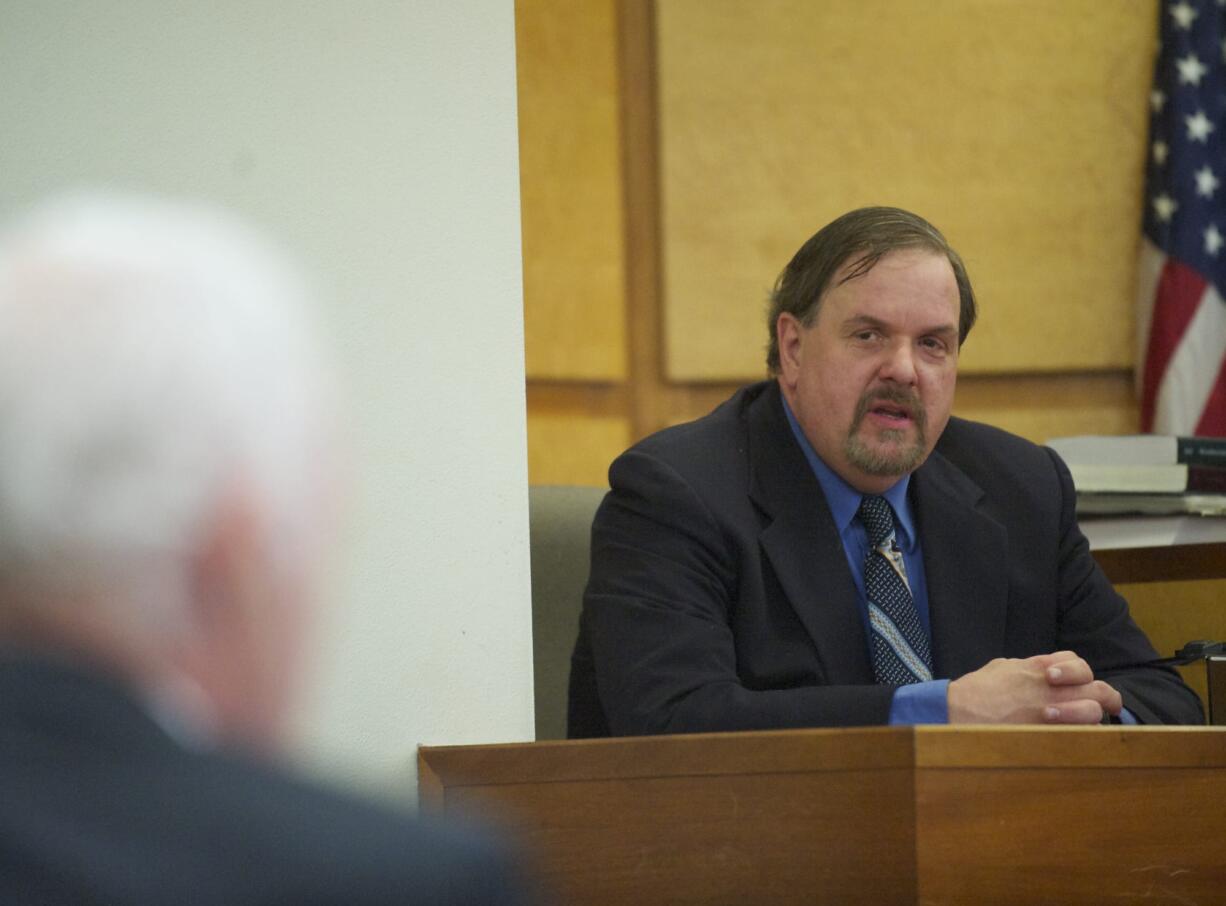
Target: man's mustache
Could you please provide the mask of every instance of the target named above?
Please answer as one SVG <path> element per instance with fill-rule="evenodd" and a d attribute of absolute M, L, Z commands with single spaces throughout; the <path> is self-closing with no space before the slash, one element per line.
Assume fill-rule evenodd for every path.
<path fill-rule="evenodd" d="M 926 413 L 916 393 L 912 390 L 906 390 L 902 388 L 885 386 L 865 393 L 858 402 L 852 425 L 858 425 L 873 407 L 881 403 L 888 403 L 904 411 L 922 431 L 926 426 Z"/>

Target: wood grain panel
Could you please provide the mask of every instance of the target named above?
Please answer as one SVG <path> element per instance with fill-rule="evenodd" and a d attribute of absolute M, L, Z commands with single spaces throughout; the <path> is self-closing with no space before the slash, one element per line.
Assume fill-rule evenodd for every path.
<path fill-rule="evenodd" d="M 1150 77 L 1157 17 L 1155 0 L 928 0 L 860 0 L 854 3 L 813 3 L 806 0 L 662 0 L 656 5 L 667 375 L 674 380 L 744 379 L 761 373 L 764 300 L 779 270 L 811 232 L 842 212 L 864 204 L 895 204 L 915 210 L 937 223 L 963 253 L 981 299 L 983 316 L 964 352 L 963 370 L 988 372 L 1125 368 L 1132 366 L 1132 302 Z"/>
<path fill-rule="evenodd" d="M 1154 899 L 1167 902 L 1219 902 L 1226 868 L 1221 846 L 1226 820 L 1219 804 L 1226 794 L 1226 730 L 1217 728 L 919 727 L 716 734 L 419 749 L 420 776 L 428 779 L 430 804 L 448 814 L 496 815 L 529 854 L 564 903 L 1097 903 Z"/>
<path fill-rule="evenodd" d="M 912 773 L 902 768 L 891 770 L 618 779 L 458 789 L 448 794 L 448 808 L 459 814 L 486 814 L 528 848 L 550 855 L 541 862 L 542 879 L 562 903 L 809 904 L 817 890 L 831 903 L 914 903 L 914 837 L 909 805 L 913 802 Z M 891 826 L 827 820 L 830 815 L 897 812 L 900 819 Z M 870 865 L 860 854 L 872 851 L 880 862 Z M 553 816 L 546 826 L 539 815 Z"/>
<path fill-rule="evenodd" d="M 668 401 L 665 394 L 662 355 L 663 325 L 660 291 L 661 248 L 659 214 L 658 122 L 655 55 L 654 6 L 652 0 L 619 0 L 619 34 L 625 152 L 624 170 L 627 226 L 627 303 L 630 323 L 628 332 L 632 402 L 632 429 L 637 440 L 667 423 Z"/>
<path fill-rule="evenodd" d="M 1186 642 L 1199 639 L 1226 641 L 1226 580 L 1214 580 L 1118 585 L 1117 590 L 1128 600 L 1134 620 L 1144 629 L 1157 650 L 1164 656 L 1171 655 Z M 1207 705 L 1207 686 L 1205 665 L 1199 663 L 1179 669 L 1186 682 L 1201 696 L 1202 704 Z"/>
<path fill-rule="evenodd" d="M 1203 727 L 1041 726 L 1021 725 L 987 726 L 919 725 L 915 727 L 915 764 L 922 769 L 1010 768 L 1051 770 L 1069 768 L 1226 768 L 1226 731 Z"/>
<path fill-rule="evenodd" d="M 1017 904 L 1156 901 L 1174 903 L 1219 902 L 1222 894 L 1221 823 L 1213 805 L 1226 796 L 1226 773 L 1219 769 L 1094 769 L 1069 766 L 1061 769 L 923 770 L 917 782 L 919 835 L 920 902 Z"/>
<path fill-rule="evenodd" d="M 1226 576 L 1226 543 L 1216 542 L 1125 548 L 1099 548 L 1091 551 L 1100 567 L 1114 585 L 1181 582 L 1217 579 Z M 1089 533 L 1095 522 L 1088 518 L 1080 520 L 1082 527 Z"/>
<path fill-rule="evenodd" d="M 630 444 L 630 424 L 628 418 L 621 416 L 588 415 L 571 412 L 552 413 L 535 408 L 529 411 L 527 425 L 529 478 L 530 484 L 568 484 L 607 488 L 607 471 L 610 462 Z"/>
<path fill-rule="evenodd" d="M 614 380 L 626 376 L 624 254 L 620 127 L 615 0 L 516 0 L 516 18 L 524 275 L 526 367 L 528 378 Z"/>
<path fill-rule="evenodd" d="M 418 751 L 423 776 L 436 778 L 430 803 L 436 808 L 441 797 L 447 815 L 482 815 L 507 829 L 527 852 L 537 854 L 540 875 L 559 903 L 812 904 L 816 890 L 832 903 L 911 903 L 915 902 L 912 743 L 906 730 L 882 728 L 851 733 L 836 731 L 789 731 L 755 734 L 717 734 L 487 746 L 424 748 Z M 837 815 L 877 815 L 896 813 L 896 822 L 837 820 Z"/>
<path fill-rule="evenodd" d="M 440 788 L 527 783 L 640 778 L 662 776 L 719 776 L 741 772 L 778 774 L 808 771 L 845 771 L 857 769 L 890 769 L 909 766 L 915 752 L 908 727 L 871 727 L 849 731 L 834 729 L 761 731 L 748 735 L 740 733 L 701 733 L 654 737 L 623 737 L 615 745 L 604 739 L 553 741 L 488 745 L 426 746 L 419 749 L 419 762 L 430 767 Z"/>
<path fill-rule="evenodd" d="M 1136 432 L 1137 413 L 1130 372 L 1121 371 L 1098 374 L 1017 374 L 1004 376 L 961 373 L 958 380 L 953 414 L 1001 427 L 1040 444 L 1052 437 L 1085 433 L 1118 434 Z M 701 384 L 669 384 L 660 390 L 672 415 L 666 425 L 688 421 L 706 414 L 731 395 L 739 385 L 735 383 Z"/>
<path fill-rule="evenodd" d="M 1097 374 L 1017 374 L 1002 376 L 959 374 L 954 410 L 955 415 L 994 425 L 1038 443 L 1043 443 L 1054 437 L 1082 434 L 1112 435 L 1134 433 L 1137 429 L 1137 410 L 1131 370 Z"/>
<path fill-rule="evenodd" d="M 963 375 L 959 380 L 954 414 L 999 426 L 1040 444 L 1055 436 L 1085 433 L 1118 434 L 1135 432 L 1137 415 L 1129 372 L 1099 374 Z M 611 460 L 638 437 L 629 414 L 635 397 L 622 388 L 606 385 L 536 385 L 529 385 L 529 455 L 531 483 L 574 483 L 603 487 Z M 653 390 L 652 412 L 659 421 L 641 420 L 642 434 L 704 416 L 730 396 L 739 385 L 722 384 L 664 384 Z"/>

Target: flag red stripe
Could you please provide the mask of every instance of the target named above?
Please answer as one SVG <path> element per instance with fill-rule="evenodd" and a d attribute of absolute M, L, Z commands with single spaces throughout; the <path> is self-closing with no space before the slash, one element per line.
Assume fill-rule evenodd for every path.
<path fill-rule="evenodd" d="M 1165 264 L 1156 290 L 1142 384 L 1141 411 L 1141 431 L 1148 432 L 1152 430 L 1155 406 L 1159 387 L 1168 365 L 1199 305 L 1208 285 L 1204 278 L 1178 260 L 1169 257 Z"/>
<path fill-rule="evenodd" d="M 1215 381 L 1195 430 L 1195 434 L 1199 436 L 1226 437 L 1226 362 L 1224 360 L 1217 373 Z"/>

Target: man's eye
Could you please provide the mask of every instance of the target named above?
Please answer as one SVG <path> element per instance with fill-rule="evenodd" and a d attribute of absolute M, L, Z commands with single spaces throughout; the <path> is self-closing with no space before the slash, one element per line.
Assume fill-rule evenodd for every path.
<path fill-rule="evenodd" d="M 921 340 L 921 345 L 928 350 L 936 352 L 942 352 L 946 351 L 946 345 L 943 340 L 933 337 L 926 337 Z"/>

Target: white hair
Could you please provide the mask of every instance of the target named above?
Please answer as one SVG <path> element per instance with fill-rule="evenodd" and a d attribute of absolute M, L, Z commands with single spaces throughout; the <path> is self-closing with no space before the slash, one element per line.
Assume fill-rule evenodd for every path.
<path fill-rule="evenodd" d="M 100 569 L 121 577 L 124 591 L 168 611 L 159 617 L 174 624 L 175 576 L 196 550 L 221 495 L 235 482 L 244 482 L 259 499 L 278 541 L 287 543 L 304 518 L 303 501 L 317 493 L 324 399 L 318 358 L 307 326 L 304 288 L 281 254 L 250 229 L 214 208 L 130 197 L 76 196 L 39 208 L 0 238 L 0 574 L 37 586 L 76 575 L 83 581 Z"/>

